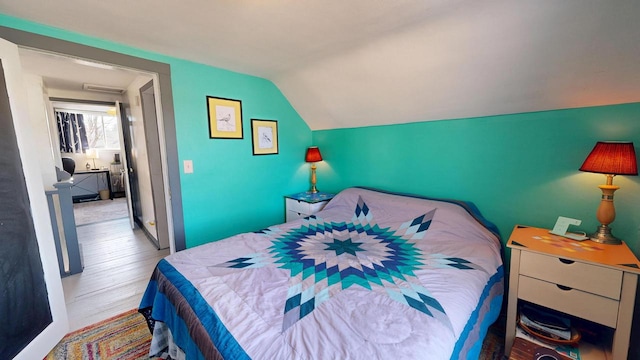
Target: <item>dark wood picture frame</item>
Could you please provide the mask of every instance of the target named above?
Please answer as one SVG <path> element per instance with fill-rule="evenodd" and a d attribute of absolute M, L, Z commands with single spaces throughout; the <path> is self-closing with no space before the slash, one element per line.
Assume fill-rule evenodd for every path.
<path fill-rule="evenodd" d="M 252 143 L 253 155 L 271 155 L 278 154 L 279 150 L 278 133 L 278 125 L 276 120 L 271 120 L 251 119 L 252 137 Z"/>
<path fill-rule="evenodd" d="M 207 102 L 207 108 L 209 131 L 209 137 L 213 139 L 243 139 L 242 104 L 241 100 L 232 99 L 209 96 L 206 96 Z"/>

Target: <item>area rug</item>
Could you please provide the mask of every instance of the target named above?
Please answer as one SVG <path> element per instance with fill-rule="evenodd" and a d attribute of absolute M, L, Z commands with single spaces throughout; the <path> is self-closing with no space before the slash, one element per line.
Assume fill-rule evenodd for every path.
<path fill-rule="evenodd" d="M 484 340 L 479 358 L 479 360 L 500 360 L 504 358 L 504 330 L 499 327 L 495 325 L 490 327 Z"/>
<path fill-rule="evenodd" d="M 128 360 L 149 359 L 148 355 L 151 336 L 143 316 L 135 309 L 67 334 L 61 341 L 47 356 L 44 360 Z M 490 327 L 482 347 L 479 360 L 493 360 L 504 359 L 504 331 L 501 326 L 495 326 Z"/>
<path fill-rule="evenodd" d="M 44 360 L 126 360 L 149 359 L 148 355 L 151 338 L 150 333 L 143 316 L 135 309 L 73 332 L 66 335 L 61 341 L 47 356 Z"/>
<path fill-rule="evenodd" d="M 127 201 L 126 198 L 116 198 L 112 200 L 103 200 L 82 202 L 73 204 L 75 221 L 77 226 L 118 219 L 128 217 Z"/>

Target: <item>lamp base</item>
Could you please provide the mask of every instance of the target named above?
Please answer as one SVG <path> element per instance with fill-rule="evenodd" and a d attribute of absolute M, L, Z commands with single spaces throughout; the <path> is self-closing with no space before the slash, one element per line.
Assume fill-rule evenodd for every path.
<path fill-rule="evenodd" d="M 595 233 L 590 235 L 590 240 L 603 244 L 618 245 L 622 244 L 621 240 L 617 238 L 611 234 L 611 229 L 606 225 L 600 225 Z"/>
<path fill-rule="evenodd" d="M 315 163 L 312 163 L 311 168 L 311 187 L 310 192 L 313 193 L 317 193 L 318 191 L 316 187 L 316 182 L 317 184 L 316 177 L 316 167 Z"/>

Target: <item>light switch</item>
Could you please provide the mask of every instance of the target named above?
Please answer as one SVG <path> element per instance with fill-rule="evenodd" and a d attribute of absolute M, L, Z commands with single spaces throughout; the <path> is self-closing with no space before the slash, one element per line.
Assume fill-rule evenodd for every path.
<path fill-rule="evenodd" d="M 183 161 L 184 167 L 184 173 L 187 174 L 193 173 L 193 164 L 192 160 L 185 160 Z"/>

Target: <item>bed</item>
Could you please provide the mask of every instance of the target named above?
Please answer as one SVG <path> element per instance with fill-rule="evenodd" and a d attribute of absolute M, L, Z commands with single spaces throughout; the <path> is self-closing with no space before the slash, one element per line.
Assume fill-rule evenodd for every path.
<path fill-rule="evenodd" d="M 153 335 L 149 356 L 168 355 L 174 359 L 477 359 L 488 327 L 497 319 L 502 303 L 504 278 L 501 243 L 495 226 L 485 220 L 473 204 L 448 200 L 436 200 L 363 188 L 349 188 L 336 195 L 323 210 L 312 216 L 195 247 L 170 255 L 158 263 L 142 299 L 139 310 L 146 318 Z"/>

